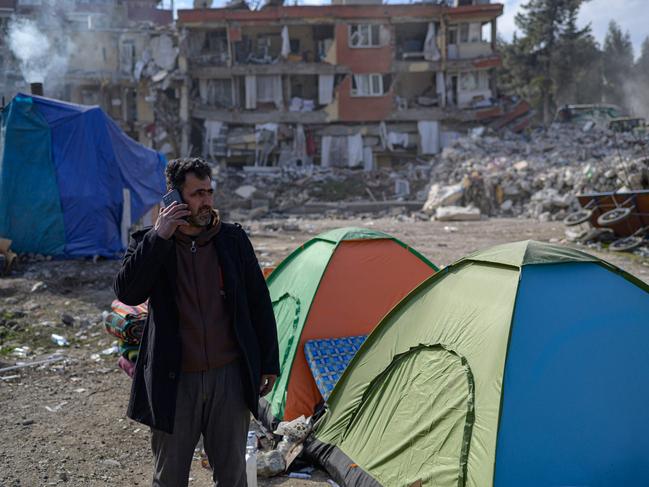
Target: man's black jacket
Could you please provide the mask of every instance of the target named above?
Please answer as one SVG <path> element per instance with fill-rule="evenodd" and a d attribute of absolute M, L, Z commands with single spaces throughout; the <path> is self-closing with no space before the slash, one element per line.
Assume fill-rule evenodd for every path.
<path fill-rule="evenodd" d="M 176 281 L 176 254 L 174 241 L 162 239 L 150 228 L 133 234 L 121 268 L 115 280 L 114 289 L 119 300 L 130 305 L 137 305 L 149 299 L 149 312 L 137 362 L 128 409 L 128 417 L 165 432 L 173 433 L 178 378 L 180 373 L 181 353 L 177 305 L 175 301 Z M 240 351 L 246 401 L 253 414 L 257 414 L 259 385 L 261 374 L 279 374 L 278 344 L 275 319 L 267 287 L 249 239 L 241 227 L 233 224 L 224 223 L 214 240 L 223 274 L 226 303 Z M 219 283 L 215 282 L 215 294 Z"/>

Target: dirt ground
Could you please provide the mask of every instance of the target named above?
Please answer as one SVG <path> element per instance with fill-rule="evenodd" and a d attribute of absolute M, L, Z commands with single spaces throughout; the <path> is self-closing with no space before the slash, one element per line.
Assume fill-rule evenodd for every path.
<path fill-rule="evenodd" d="M 149 485 L 152 466 L 148 429 L 126 418 L 125 413 L 131 380 L 116 367 L 117 357 L 109 351 L 112 341 L 101 326 L 101 313 L 109 309 L 113 296 L 111 285 L 119 261 L 31 261 L 21 264 L 11 276 L 0 279 L 0 369 L 22 361 L 42 360 L 56 353 L 65 358 L 53 363 L 0 373 L 0 487 L 60 485 L 83 486 L 104 486 Z M 472 251 L 499 243 L 529 239 L 559 242 L 563 237 L 562 224 L 513 219 L 497 219 L 468 223 L 440 223 L 391 218 L 353 220 L 266 220 L 244 224 L 250 233 L 262 266 L 278 262 L 298 245 L 324 230 L 341 226 L 364 226 L 388 232 L 416 248 L 439 266 L 447 265 Z M 649 283 L 649 262 L 634 256 L 595 252 L 599 255 Z M 326 485 L 327 473 L 317 471 L 311 481 L 279 477 L 260 485 L 306 486 Z M 192 467 L 190 486 L 211 486 L 209 473 L 196 458 Z M 59 349 L 50 339 L 52 332 L 65 336 L 70 344 Z M 14 349 L 29 346 L 24 357 L 15 356 Z"/>

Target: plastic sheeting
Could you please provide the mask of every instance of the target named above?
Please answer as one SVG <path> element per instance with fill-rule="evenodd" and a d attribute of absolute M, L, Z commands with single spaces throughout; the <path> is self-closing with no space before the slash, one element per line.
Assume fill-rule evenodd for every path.
<path fill-rule="evenodd" d="M 163 156 L 142 146 L 126 136 L 116 124 L 97 107 L 81 106 L 29 95 L 19 95 L 12 101 L 11 112 L 14 104 L 34 104 L 30 109 L 38 113 L 49 129 L 51 143 L 49 152 L 41 145 L 38 164 L 41 168 L 52 165 L 56 178 L 54 189 L 49 185 L 46 192 L 49 210 L 44 214 L 38 209 L 42 202 L 39 194 L 35 196 L 28 178 L 13 185 L 7 198 L 12 211 L 20 211 L 24 220 L 50 219 L 53 215 L 52 194 L 58 194 L 65 235 L 63 252 L 51 252 L 51 246 L 47 245 L 48 253 L 73 257 L 100 255 L 111 258 L 123 250 L 121 230 L 123 199 L 123 189 L 130 191 L 131 221 L 137 221 L 162 198 L 165 188 L 164 169 L 166 162 Z M 25 164 L 25 148 L 41 144 L 46 129 L 42 124 L 36 129 L 24 134 L 19 146 L 14 146 L 13 152 L 4 154 L 2 165 L 3 176 L 15 164 Z M 1 229 L 10 239 L 15 231 L 25 232 L 24 227 L 10 227 Z M 16 195 L 27 190 L 32 201 L 25 201 Z M 29 234 L 36 240 L 38 235 L 33 228 Z M 33 177 L 40 178 L 42 174 L 34 172 Z M 15 201 L 24 201 L 20 206 Z"/>

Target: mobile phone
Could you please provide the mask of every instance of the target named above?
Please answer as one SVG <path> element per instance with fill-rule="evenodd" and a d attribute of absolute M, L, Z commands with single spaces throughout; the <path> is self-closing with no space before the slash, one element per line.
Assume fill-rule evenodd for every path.
<path fill-rule="evenodd" d="M 166 194 L 164 195 L 162 200 L 164 204 L 165 207 L 170 206 L 173 201 L 174 203 L 174 201 L 178 204 L 183 204 L 184 202 L 180 193 L 178 189 L 174 188 Z"/>

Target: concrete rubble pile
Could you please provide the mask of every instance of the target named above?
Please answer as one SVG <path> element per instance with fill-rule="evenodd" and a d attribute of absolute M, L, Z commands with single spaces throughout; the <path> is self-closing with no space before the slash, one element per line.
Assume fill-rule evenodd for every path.
<path fill-rule="evenodd" d="M 410 211 L 419 211 L 427 195 L 427 185 L 430 179 L 430 165 L 423 163 L 404 163 L 395 163 L 392 167 L 369 171 L 341 168 L 322 168 L 318 166 L 308 166 L 290 169 L 275 167 L 219 168 L 215 170 L 215 178 L 218 182 L 216 196 L 217 206 L 232 219 L 252 219 L 271 214 L 306 214 L 326 216 L 342 216 L 363 213 L 378 215 L 404 214 Z"/>
<path fill-rule="evenodd" d="M 428 215 L 447 216 L 452 206 L 460 213 L 459 219 L 470 210 L 468 215 L 509 216 L 532 217 L 543 221 L 562 220 L 569 212 L 579 208 L 575 197 L 578 193 L 649 189 L 649 136 L 632 133 L 617 133 L 591 127 L 586 131 L 580 127 L 564 124 L 522 135 L 507 133 L 497 136 L 485 135 L 480 131 L 456 140 L 432 161 L 431 183 L 428 197 L 423 209 Z"/>

